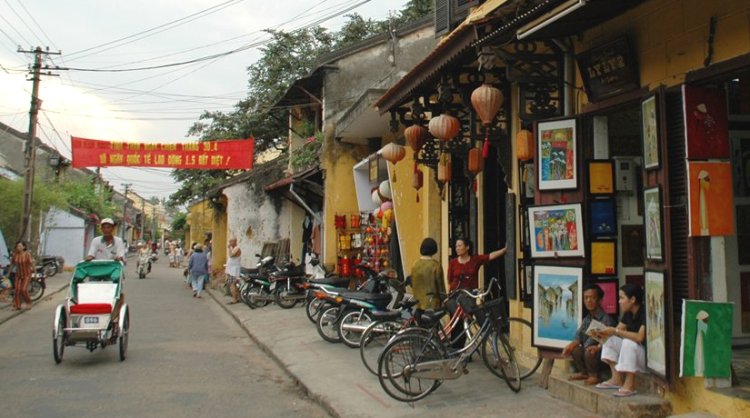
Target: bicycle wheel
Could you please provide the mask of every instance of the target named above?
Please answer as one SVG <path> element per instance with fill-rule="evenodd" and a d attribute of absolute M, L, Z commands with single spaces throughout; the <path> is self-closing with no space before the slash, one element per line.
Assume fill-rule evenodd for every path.
<path fill-rule="evenodd" d="M 352 327 L 360 327 L 364 328 L 370 325 L 372 319 L 369 313 L 357 311 L 351 311 L 342 316 L 341 320 L 338 322 L 337 327 L 338 334 L 344 344 L 351 348 L 359 348 L 362 332 L 359 330 L 351 328 Z M 346 325 L 351 326 L 346 328 Z"/>
<path fill-rule="evenodd" d="M 396 321 L 376 321 L 369 325 L 362 335 L 360 342 L 360 356 L 365 366 L 370 373 L 377 376 L 378 359 L 384 348 L 390 340 L 402 326 L 400 322 Z"/>
<path fill-rule="evenodd" d="M 511 346 L 505 333 L 499 333 L 493 329 L 485 339 L 481 348 L 481 355 L 484 363 L 488 370 L 497 376 L 503 378 L 511 389 L 515 392 L 521 391 L 521 379 L 519 367 L 516 360 L 513 347 Z"/>
<path fill-rule="evenodd" d="M 516 360 L 521 354 L 526 360 L 530 360 L 530 367 L 519 364 L 520 375 L 521 379 L 525 379 L 535 373 L 542 363 L 542 359 L 539 355 L 537 347 L 532 347 L 533 355 L 531 356 L 526 356 L 521 353 L 517 353 Z M 511 317 L 508 319 L 513 326 L 513 323 L 522 324 L 522 332 L 526 341 L 531 341 L 531 337 L 533 330 L 531 322 L 523 318 Z M 510 336 L 507 340 L 510 341 Z"/>
<path fill-rule="evenodd" d="M 397 400 L 404 402 L 411 402 L 425 398 L 440 385 L 441 381 L 436 379 L 413 377 L 407 368 L 423 362 L 445 358 L 445 351 L 439 343 L 427 336 L 414 333 L 408 333 L 394 338 L 385 348 L 378 361 L 378 378 L 381 386 L 388 395 Z"/>

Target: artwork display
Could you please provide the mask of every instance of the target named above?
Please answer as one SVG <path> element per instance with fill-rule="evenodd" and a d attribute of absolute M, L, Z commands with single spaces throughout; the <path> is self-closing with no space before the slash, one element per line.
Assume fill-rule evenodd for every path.
<path fill-rule="evenodd" d="M 522 163 L 521 175 L 523 195 L 524 199 L 533 199 L 534 197 L 536 185 L 535 177 L 536 175 L 533 161 L 529 163 Z"/>
<path fill-rule="evenodd" d="M 618 301 L 619 293 L 619 279 L 615 278 L 611 278 L 607 279 L 597 279 L 594 283 L 603 290 L 604 294 L 600 304 L 604 312 L 615 317 L 618 317 L 619 307 Z"/>
<path fill-rule="evenodd" d="M 731 155 L 732 165 L 734 172 L 733 178 L 734 188 L 734 193 L 735 197 L 746 197 L 750 196 L 750 132 L 736 132 L 736 137 L 731 138 Z"/>
<path fill-rule="evenodd" d="M 689 236 L 722 236 L 734 234 L 732 175 L 731 163 L 725 162 L 694 162 L 690 161 L 686 164 L 688 168 Z"/>
<path fill-rule="evenodd" d="M 616 212 L 616 203 L 614 199 L 598 199 L 589 201 L 590 219 L 590 233 L 592 238 L 613 237 L 617 235 Z"/>
<path fill-rule="evenodd" d="M 729 146 L 727 109 L 724 94 L 720 90 L 687 85 L 682 85 L 683 97 L 683 112 L 685 124 L 686 155 L 688 159 L 721 159 L 730 157 Z"/>
<path fill-rule="evenodd" d="M 614 162 L 607 160 L 603 160 L 599 161 L 595 160 L 589 162 L 588 166 L 589 174 L 589 193 L 593 195 L 606 194 L 614 194 Z"/>
<path fill-rule="evenodd" d="M 582 321 L 582 268 L 535 265 L 533 274 L 535 290 L 533 308 L 534 315 L 533 328 L 533 346 L 562 349 L 571 341 Z"/>
<path fill-rule="evenodd" d="M 733 304 L 692 300 L 684 299 L 682 309 L 682 327 L 680 353 L 680 377 L 699 376 L 721 378 L 729 378 L 732 355 Z"/>
<path fill-rule="evenodd" d="M 654 373 L 666 379 L 667 371 L 667 347 L 666 318 L 667 310 L 665 304 L 665 275 L 663 272 L 651 271 L 645 271 L 645 293 L 647 356 L 647 368 Z"/>
<path fill-rule="evenodd" d="M 616 275 L 617 269 L 617 262 L 616 255 L 617 251 L 616 246 L 616 240 L 608 240 L 604 241 L 591 241 L 591 253 L 590 257 L 591 261 L 591 268 L 590 270 L 592 275 Z"/>
<path fill-rule="evenodd" d="M 644 167 L 646 170 L 659 168 L 659 137 L 658 116 L 656 94 L 643 101 L 641 105 L 642 117 L 642 132 L 644 159 Z"/>
<path fill-rule="evenodd" d="M 531 253 L 532 258 L 551 257 L 563 257 L 584 256 L 583 226 L 581 210 L 581 204 L 575 204 L 532 206 L 528 208 L 528 219 Z"/>
<path fill-rule="evenodd" d="M 663 249 L 662 240 L 661 197 L 659 187 L 644 189 L 644 218 L 646 249 L 646 258 L 652 260 L 662 260 L 662 253 Z"/>
<path fill-rule="evenodd" d="M 577 188 L 577 178 L 576 125 L 575 119 L 538 123 L 537 130 L 537 146 L 539 151 L 538 186 L 540 190 L 549 190 Z"/>
<path fill-rule="evenodd" d="M 622 266 L 625 267 L 642 267 L 644 263 L 644 241 L 643 237 L 644 231 L 642 225 L 621 225 L 621 232 L 622 246 L 621 250 Z"/>

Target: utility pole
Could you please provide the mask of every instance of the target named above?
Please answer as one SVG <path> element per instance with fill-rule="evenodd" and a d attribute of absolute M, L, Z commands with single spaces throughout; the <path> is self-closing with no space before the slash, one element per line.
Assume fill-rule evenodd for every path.
<path fill-rule="evenodd" d="M 141 240 L 144 240 L 145 234 L 145 219 L 146 215 L 145 210 L 145 199 L 141 198 L 142 206 L 141 228 Z"/>
<path fill-rule="evenodd" d="M 124 192 L 125 200 L 123 209 L 122 226 L 122 231 L 120 234 L 122 239 L 125 240 L 126 220 L 127 209 L 128 203 L 128 192 L 129 192 L 132 185 L 131 183 L 127 183 L 123 184 L 124 188 Z"/>
<path fill-rule="evenodd" d="M 36 47 L 33 51 L 18 49 L 19 53 L 34 53 L 34 63 L 30 71 L 33 83 L 30 110 L 28 136 L 25 150 L 24 173 L 25 179 L 23 209 L 20 238 L 30 242 L 32 229 L 30 225 L 31 221 L 35 170 L 36 144 L 36 139 L 38 112 L 41 105 L 41 101 L 38 97 L 39 91 L 39 86 L 42 74 L 42 61 L 43 55 L 60 55 L 60 52 L 55 52 L 43 51 L 41 47 Z M 55 75 L 48 72 L 43 75 Z"/>

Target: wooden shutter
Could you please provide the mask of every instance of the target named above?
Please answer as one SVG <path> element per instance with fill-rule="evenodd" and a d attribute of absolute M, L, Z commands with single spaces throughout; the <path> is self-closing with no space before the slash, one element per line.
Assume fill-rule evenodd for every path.
<path fill-rule="evenodd" d="M 439 37 L 449 32 L 450 28 L 450 4 L 451 0 L 435 0 L 434 5 L 434 16 L 435 36 Z"/>

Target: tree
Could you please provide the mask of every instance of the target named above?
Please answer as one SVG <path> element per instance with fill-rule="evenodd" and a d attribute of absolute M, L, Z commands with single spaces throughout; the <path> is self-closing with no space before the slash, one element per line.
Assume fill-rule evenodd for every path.
<path fill-rule="evenodd" d="M 20 221 L 23 210 L 24 186 L 24 179 L 14 180 L 0 179 L 0 213 L 0 227 L 5 237 L 9 244 L 14 241 L 21 238 L 21 225 Z M 64 194 L 57 188 L 48 187 L 40 178 L 34 184 L 32 207 L 32 225 L 39 224 L 39 213 L 46 213 L 50 208 L 55 206 L 65 208 L 66 206 L 66 200 Z"/>

